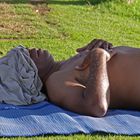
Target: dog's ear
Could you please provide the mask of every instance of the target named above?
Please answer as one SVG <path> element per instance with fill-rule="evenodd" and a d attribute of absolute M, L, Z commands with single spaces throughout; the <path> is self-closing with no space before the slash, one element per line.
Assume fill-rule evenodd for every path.
<path fill-rule="evenodd" d="M 82 63 L 82 64 L 76 66 L 75 69 L 81 71 L 85 70 L 89 65 L 90 63 L 90 55 L 91 57 L 90 52 L 85 58 Z"/>

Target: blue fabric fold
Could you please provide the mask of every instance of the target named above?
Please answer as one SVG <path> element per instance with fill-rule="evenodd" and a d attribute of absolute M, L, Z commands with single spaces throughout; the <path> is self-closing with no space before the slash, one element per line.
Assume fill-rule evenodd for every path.
<path fill-rule="evenodd" d="M 140 135 L 140 113 L 139 111 L 123 110 L 109 110 L 106 116 L 101 118 L 92 117 L 88 116 L 80 115 L 66 110 L 52 104 L 46 101 L 40 103 L 27 106 L 17 106 L 5 104 L 0 104 L 0 136 L 35 136 L 39 135 L 56 134 L 64 134 L 66 135 L 78 133 L 91 134 L 99 132 L 104 133 L 122 134 L 127 135 Z"/>

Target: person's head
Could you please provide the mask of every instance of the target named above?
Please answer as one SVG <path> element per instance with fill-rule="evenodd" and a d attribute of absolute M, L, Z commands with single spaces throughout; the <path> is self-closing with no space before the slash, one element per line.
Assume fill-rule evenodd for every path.
<path fill-rule="evenodd" d="M 52 71 L 53 67 L 54 67 L 55 63 L 53 56 L 46 50 L 38 49 L 34 48 L 32 49 L 28 49 L 28 50 L 30 54 L 30 56 L 34 62 L 38 70 L 39 77 L 40 77 L 43 82 L 44 82 L 44 78 L 45 80 L 47 76 L 48 77 Z"/>

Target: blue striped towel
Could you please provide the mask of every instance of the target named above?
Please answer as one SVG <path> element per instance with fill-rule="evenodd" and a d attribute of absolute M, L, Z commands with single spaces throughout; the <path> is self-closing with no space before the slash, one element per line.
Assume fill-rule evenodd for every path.
<path fill-rule="evenodd" d="M 140 112 L 136 111 L 116 110 L 109 110 L 106 116 L 102 118 L 98 118 L 94 117 L 80 115 L 63 109 L 59 107 L 49 103 L 45 101 L 40 103 L 28 106 L 17 106 L 4 104 L 0 104 L 0 136 L 34 136 L 48 134 L 64 134 L 66 135 L 78 133 L 91 134 L 99 132 L 104 133 L 122 134 L 131 135 L 140 135 Z"/>

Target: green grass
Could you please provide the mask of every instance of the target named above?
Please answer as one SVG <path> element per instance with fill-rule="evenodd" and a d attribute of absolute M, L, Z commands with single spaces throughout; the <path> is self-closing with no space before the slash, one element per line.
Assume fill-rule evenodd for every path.
<path fill-rule="evenodd" d="M 60 135 L 62 136 L 50 136 L 34 137 L 26 138 L 22 137 L 12 138 L 1 138 L 0 140 L 127 140 L 125 139 L 130 140 L 137 140 L 140 138 L 137 136 L 130 137 L 126 136 L 124 136 L 116 135 L 118 136 L 114 135 L 105 135 L 107 136 L 101 135 L 92 135 L 76 134 L 77 135 L 65 136 Z"/>
<path fill-rule="evenodd" d="M 112 42 L 114 46 L 119 45 L 126 45 L 136 47 L 140 47 L 140 37 L 139 39 L 140 31 L 140 1 L 136 0 L 132 3 L 128 4 L 127 0 L 48 0 L 44 3 L 36 4 L 32 4 L 27 0 L 0 0 L 0 51 L 5 55 L 7 51 L 16 46 L 20 44 L 29 47 L 43 48 L 49 50 L 54 56 L 56 60 L 65 59 L 75 54 L 75 49 L 84 45 L 94 38 L 101 38 Z M 100 139 L 119 140 L 127 139 L 129 140 L 140 139 L 140 137 L 121 136 L 111 135 L 106 135 L 106 136 L 98 134 L 96 135 L 80 135 L 64 136 L 44 136 L 28 138 L 0 138 L 6 140 L 19 140 L 32 139 L 37 140 L 52 139 L 75 139 L 80 140 L 91 139 L 102 140 Z"/>

